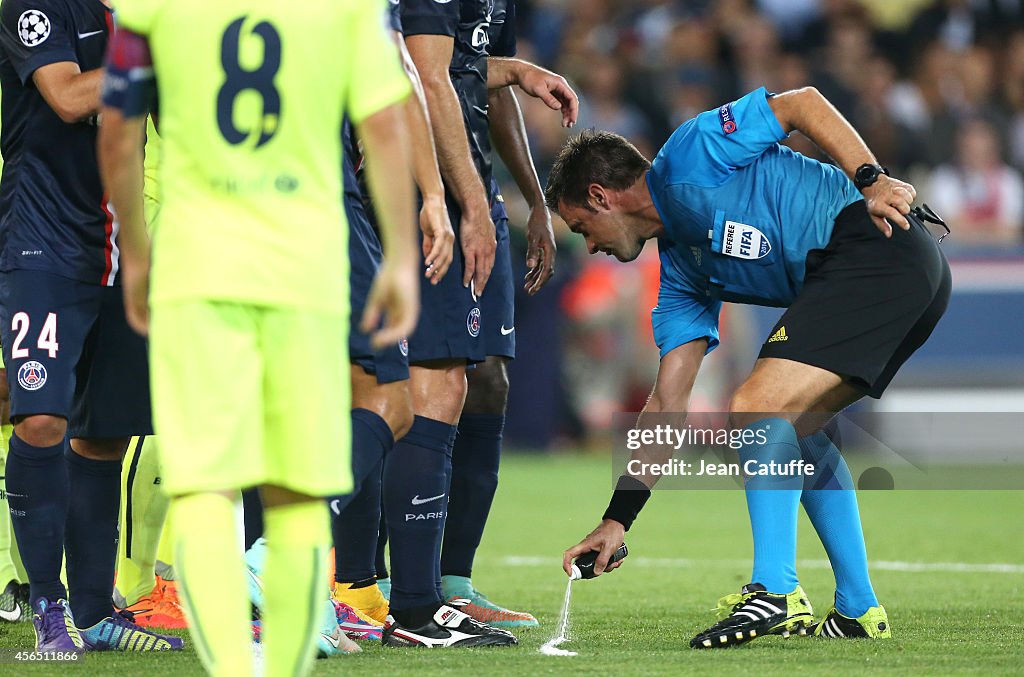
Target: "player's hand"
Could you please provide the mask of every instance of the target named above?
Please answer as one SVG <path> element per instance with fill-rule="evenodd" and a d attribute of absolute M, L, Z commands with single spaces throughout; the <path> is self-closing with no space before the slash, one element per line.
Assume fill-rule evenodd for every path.
<path fill-rule="evenodd" d="M 412 334 L 416 327 L 419 311 L 419 290 L 418 261 L 390 260 L 386 258 L 379 269 L 369 293 L 361 321 L 361 330 L 371 335 L 371 343 L 376 350 L 396 343 Z"/>
<path fill-rule="evenodd" d="M 527 253 L 527 262 L 528 271 L 525 277 L 524 288 L 530 296 L 534 295 L 549 281 L 553 274 L 557 248 L 551 222 L 550 211 L 542 204 L 531 210 L 527 225 L 528 248 Z"/>
<path fill-rule="evenodd" d="M 482 209 L 471 215 L 464 212 L 460 227 L 461 244 L 464 261 L 463 285 L 467 288 L 472 282 L 474 295 L 482 295 L 493 268 L 497 246 L 495 227 L 488 210 Z"/>
<path fill-rule="evenodd" d="M 122 257 L 121 282 L 126 318 L 130 327 L 140 335 L 147 336 L 149 323 L 148 293 L 149 289 L 150 260 L 147 253 L 142 257 L 133 257 L 129 259 Z"/>
<path fill-rule="evenodd" d="M 421 230 L 423 234 L 423 255 L 426 268 L 425 275 L 432 285 L 437 285 L 449 269 L 453 256 L 453 248 L 455 237 L 443 196 L 429 196 L 424 198 L 419 217 Z"/>
<path fill-rule="evenodd" d="M 892 223 L 905 230 L 909 230 L 911 223 L 904 217 L 911 211 L 911 205 L 916 197 L 916 190 L 912 185 L 894 178 L 881 174 L 873 185 L 867 187 L 862 192 L 866 200 L 868 211 L 877 228 L 888 238 L 892 237 Z"/>
<path fill-rule="evenodd" d="M 517 78 L 519 87 L 525 92 L 532 96 L 541 99 L 550 109 L 562 111 L 562 126 L 567 128 L 573 126 L 577 122 L 579 107 L 578 96 L 562 76 L 538 66 L 524 63 L 522 69 Z"/>
<path fill-rule="evenodd" d="M 572 561 L 579 556 L 591 551 L 599 551 L 594 568 L 595 575 L 599 575 L 605 572 L 620 567 L 624 560 L 620 560 L 608 566 L 608 561 L 624 541 L 625 528 L 622 524 L 614 520 L 605 519 L 585 538 L 581 542 L 565 551 L 563 558 L 563 569 L 570 577 L 572 573 Z"/>

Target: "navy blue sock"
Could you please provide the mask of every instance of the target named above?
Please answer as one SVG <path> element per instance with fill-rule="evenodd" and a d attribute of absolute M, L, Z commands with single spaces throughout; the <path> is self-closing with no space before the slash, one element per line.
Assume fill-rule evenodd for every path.
<path fill-rule="evenodd" d="M 839 450 L 822 430 L 799 441 L 803 459 L 814 464 L 816 474 L 806 479 L 800 500 L 828 555 L 836 580 L 835 605 L 840 614 L 857 619 L 878 602 L 870 582 L 865 544 L 853 480 L 848 467 Z"/>
<path fill-rule="evenodd" d="M 116 564 L 121 470 L 121 460 L 96 460 L 82 457 L 68 447 L 65 452 L 70 488 L 70 493 L 65 535 L 66 561 L 70 601 L 78 627 L 88 628 L 113 614 L 111 598 Z"/>
<path fill-rule="evenodd" d="M 335 549 L 335 581 L 351 583 L 371 579 L 375 576 L 378 532 L 381 516 L 381 494 L 383 459 L 395 445 L 393 434 L 385 420 L 375 413 L 366 409 L 357 408 L 351 411 L 354 489 L 352 494 L 335 497 L 330 500 L 332 532 Z"/>
<path fill-rule="evenodd" d="M 385 459 L 383 484 L 384 506 L 390 538 L 392 574 L 391 610 L 403 624 L 401 611 L 439 603 L 439 562 L 441 541 L 448 501 L 446 465 L 450 464 L 450 441 L 455 427 L 443 422 L 416 416 L 409 432 L 397 443 Z M 435 571 L 438 579 L 435 587 Z"/>
<path fill-rule="evenodd" d="M 386 579 L 390 578 L 390 574 L 387 561 L 386 550 L 388 539 L 387 521 L 382 501 L 380 511 L 380 521 L 378 529 L 378 536 L 376 548 L 375 566 L 377 579 Z"/>
<path fill-rule="evenodd" d="M 258 488 L 250 488 L 242 491 L 243 524 L 244 528 L 244 541 L 245 549 L 249 550 L 257 540 L 264 535 L 263 506 Z"/>
<path fill-rule="evenodd" d="M 448 438 L 446 444 L 444 467 L 445 479 L 445 487 L 448 492 L 448 496 L 445 500 L 449 502 L 450 509 L 450 491 L 453 474 L 453 450 L 458 432 L 458 426 L 448 426 Z M 443 529 L 438 540 L 438 556 L 433 562 L 433 573 L 435 592 L 437 597 L 442 600 L 445 599 L 442 587 L 441 560 L 441 553 L 443 541 Z M 447 524 L 447 513 L 446 511 L 445 522 L 445 528 Z"/>
<path fill-rule="evenodd" d="M 505 416 L 501 414 L 463 414 L 460 420 L 452 458 L 452 472 L 448 513 L 444 534 L 441 561 L 441 574 L 470 577 L 476 552 L 480 543 L 498 483 L 498 472 Z"/>
<path fill-rule="evenodd" d="M 795 429 L 791 423 L 782 418 L 767 418 L 759 421 L 745 428 L 763 436 L 764 444 L 753 443 L 745 445 L 738 453 L 745 469 L 756 473 L 759 468 L 771 469 L 769 463 L 776 463 L 776 469 L 768 474 L 754 474 L 746 478 L 745 490 L 753 536 L 754 552 L 754 563 L 751 582 L 763 584 L 769 592 L 783 594 L 791 592 L 797 587 L 796 559 L 797 523 L 803 477 L 799 474 L 783 474 L 778 467 L 791 468 L 801 457 Z"/>
<path fill-rule="evenodd" d="M 6 487 L 14 532 L 23 564 L 28 575 L 32 602 L 43 596 L 52 600 L 68 597 L 60 578 L 69 496 L 68 470 L 63 457 L 65 441 L 49 447 L 35 447 L 22 440 L 16 432 L 11 436 L 6 468 Z"/>

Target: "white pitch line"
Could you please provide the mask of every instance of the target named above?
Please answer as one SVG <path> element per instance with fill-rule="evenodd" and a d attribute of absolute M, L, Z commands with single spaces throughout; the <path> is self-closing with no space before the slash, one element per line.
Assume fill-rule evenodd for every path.
<path fill-rule="evenodd" d="M 870 562 L 871 569 L 878 571 L 911 572 L 1024 574 L 1024 564 L 1002 563 L 927 562 L 883 561 Z M 656 568 L 691 568 L 705 566 L 728 567 L 750 567 L 750 560 L 631 557 L 627 563 L 633 567 Z M 510 556 L 499 559 L 502 565 L 512 567 L 558 567 L 561 562 L 557 558 L 540 556 Z M 830 563 L 826 560 L 798 560 L 797 567 L 817 569 L 830 569 Z"/>

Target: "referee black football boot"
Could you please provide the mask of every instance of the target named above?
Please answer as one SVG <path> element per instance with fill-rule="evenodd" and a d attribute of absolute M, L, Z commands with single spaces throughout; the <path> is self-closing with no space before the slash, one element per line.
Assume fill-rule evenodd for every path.
<path fill-rule="evenodd" d="M 880 605 L 869 608 L 861 617 L 851 618 L 839 613 L 834 606 L 827 613 L 822 621 L 808 629 L 813 636 L 833 639 L 852 638 L 891 639 L 891 627 L 885 609 Z"/>
<path fill-rule="evenodd" d="M 512 633 L 475 620 L 462 611 L 458 607 L 467 604 L 469 600 L 457 599 L 441 605 L 425 623 L 417 626 L 404 626 L 390 617 L 383 631 L 382 645 L 392 647 L 424 647 L 429 648 L 507 646 L 517 645 L 518 641 Z"/>
<path fill-rule="evenodd" d="M 728 647 L 742 644 L 762 636 L 776 634 L 786 638 L 794 633 L 800 636 L 806 636 L 808 627 L 813 623 L 813 611 L 802 588 L 798 585 L 794 591 L 788 594 L 768 593 L 762 584 L 752 583 L 743 587 L 740 593 L 727 595 L 719 600 L 716 610 L 719 621 L 693 638 L 690 643 L 691 648 L 699 649 Z"/>

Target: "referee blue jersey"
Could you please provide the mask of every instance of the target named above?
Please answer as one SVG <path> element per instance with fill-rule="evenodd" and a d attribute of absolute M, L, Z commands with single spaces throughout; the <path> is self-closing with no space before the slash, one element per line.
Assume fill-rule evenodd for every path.
<path fill-rule="evenodd" d="M 667 233 L 657 240 L 662 267 L 658 303 L 652 314 L 654 334 L 662 356 L 689 341 L 707 337 L 710 350 L 718 345 L 718 317 L 722 301 L 786 307 L 802 288 L 807 252 L 827 246 L 838 213 L 863 197 L 841 169 L 806 157 L 778 143 L 787 136 L 767 102 L 768 92 L 762 87 L 731 103 L 699 115 L 680 126 L 657 154 L 647 178 L 648 187 Z"/>

